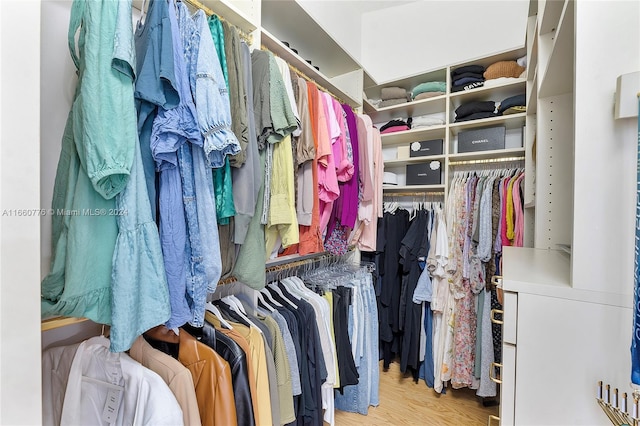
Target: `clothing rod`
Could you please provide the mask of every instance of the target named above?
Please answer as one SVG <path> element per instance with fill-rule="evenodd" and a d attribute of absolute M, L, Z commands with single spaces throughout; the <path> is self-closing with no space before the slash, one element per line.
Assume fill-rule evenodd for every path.
<path fill-rule="evenodd" d="M 525 160 L 525 157 L 508 157 L 504 158 L 482 159 L 476 160 L 472 160 L 452 161 L 447 164 L 450 166 L 462 165 L 485 164 L 492 163 L 505 162 L 520 161 Z"/>
<path fill-rule="evenodd" d="M 313 78 L 309 77 L 303 72 L 294 66 L 287 62 L 287 64 L 292 71 L 304 79 L 315 84 L 318 88 L 327 93 L 335 99 L 340 103 L 349 105 L 351 108 L 351 105 L 343 100 L 321 85 L 316 82 Z M 261 45 L 261 50 L 266 51 L 271 53 L 275 56 L 280 57 L 280 56 L 273 52 L 264 45 Z"/>
<path fill-rule="evenodd" d="M 210 16 L 214 15 L 222 21 L 227 22 L 231 25 L 238 30 L 239 36 L 243 39 L 249 44 L 252 44 L 253 38 L 251 34 L 247 34 L 242 30 L 235 25 L 231 24 L 228 20 L 216 13 L 212 10 L 197 0 L 180 0 L 185 2 L 198 9 L 203 10 L 206 14 Z"/>
<path fill-rule="evenodd" d="M 41 331 L 46 331 L 55 329 L 63 327 L 69 325 L 84 322 L 89 320 L 86 318 L 64 317 L 57 317 L 48 319 L 41 321 Z"/>
<path fill-rule="evenodd" d="M 344 255 L 333 255 L 327 252 L 317 253 L 312 254 L 305 258 L 299 260 L 299 256 L 293 259 L 286 260 L 282 263 L 265 267 L 265 273 L 271 273 L 294 268 L 316 262 L 325 259 L 333 259 L 342 257 L 352 253 L 355 248 L 354 246 L 350 246 Z M 231 276 L 219 281 L 218 286 L 234 283 L 238 281 L 237 277 Z M 279 259 L 275 259 L 276 262 Z"/>
<path fill-rule="evenodd" d="M 384 192 L 383 197 L 407 197 L 428 196 L 433 196 L 435 195 L 440 196 L 444 196 L 444 192 L 388 192 L 390 193 L 385 193 Z"/>

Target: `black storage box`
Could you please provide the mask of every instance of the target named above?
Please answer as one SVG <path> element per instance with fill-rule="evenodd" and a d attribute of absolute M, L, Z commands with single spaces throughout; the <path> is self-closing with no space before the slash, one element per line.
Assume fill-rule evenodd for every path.
<path fill-rule="evenodd" d="M 504 149 L 505 147 L 505 139 L 506 129 L 503 125 L 496 127 L 491 127 L 476 129 L 465 131 L 460 131 L 458 135 L 458 153 Z"/>
<path fill-rule="evenodd" d="M 434 139 L 436 140 L 431 140 L 412 142 L 410 145 L 410 157 L 419 157 L 437 155 L 443 155 L 443 139 Z"/>
<path fill-rule="evenodd" d="M 417 164 L 410 164 L 406 166 L 406 185 L 437 185 L 441 184 L 441 179 L 442 169 L 440 161 L 435 160 Z"/>

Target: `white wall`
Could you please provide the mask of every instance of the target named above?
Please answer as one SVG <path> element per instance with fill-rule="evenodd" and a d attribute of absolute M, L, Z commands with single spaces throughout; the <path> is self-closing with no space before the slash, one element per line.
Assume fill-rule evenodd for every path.
<path fill-rule="evenodd" d="M 12 216 L 14 209 L 39 209 L 40 167 L 39 163 L 40 77 L 40 1 L 2 0 L 0 4 L 0 110 L 0 212 L 10 214 L 0 216 L 0 375 L 0 425 L 32 425 L 41 423 L 40 336 L 40 222 L 38 216 L 24 217 Z"/>
<path fill-rule="evenodd" d="M 617 75 L 640 70 L 640 3 L 628 1 L 579 1 L 576 5 L 575 152 L 573 270 L 573 286 L 579 288 L 632 295 L 634 246 L 637 121 L 633 119 L 614 120 L 614 96 Z"/>
<path fill-rule="evenodd" d="M 362 54 L 362 47 L 367 41 L 362 39 L 362 16 L 367 12 L 395 7 L 414 2 L 415 0 L 408 1 L 398 0 L 358 0 L 354 1 L 336 0 L 296 0 L 314 20 L 318 22 L 326 32 L 330 34 L 356 61 L 361 62 Z"/>
<path fill-rule="evenodd" d="M 503 1 L 468 0 L 464 1 L 437 1 L 420 1 L 382 10 L 365 13 L 362 18 L 362 48 L 361 63 L 374 80 L 379 84 L 436 69 L 451 64 L 491 55 L 523 46 L 525 41 L 528 6 L 528 1 L 523 0 Z"/>
<path fill-rule="evenodd" d="M 51 206 L 53 187 L 65 124 L 73 98 L 77 80 L 75 73 L 75 67 L 70 57 L 66 34 L 68 30 L 71 6 L 71 0 L 44 0 L 42 4 L 42 16 L 48 17 L 42 20 L 40 29 L 42 46 L 41 57 L 43 71 L 40 76 L 41 97 L 40 108 L 41 117 L 40 198 L 40 206 L 47 209 Z M 43 278 L 50 270 L 51 246 L 51 217 L 44 215 L 41 219 L 41 240 L 42 252 L 41 274 Z"/>

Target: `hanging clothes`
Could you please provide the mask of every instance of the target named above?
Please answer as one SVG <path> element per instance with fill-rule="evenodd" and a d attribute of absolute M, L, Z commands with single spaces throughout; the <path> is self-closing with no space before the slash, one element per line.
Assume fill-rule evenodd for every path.
<path fill-rule="evenodd" d="M 60 420 L 60 424 L 96 424 L 141 425 L 149 424 L 168 425 L 184 424 L 182 411 L 175 397 L 160 376 L 133 360 L 126 353 L 114 353 L 109 351 L 110 342 L 105 337 L 95 337 L 79 344 L 73 356 L 73 360 L 69 371 Z"/>

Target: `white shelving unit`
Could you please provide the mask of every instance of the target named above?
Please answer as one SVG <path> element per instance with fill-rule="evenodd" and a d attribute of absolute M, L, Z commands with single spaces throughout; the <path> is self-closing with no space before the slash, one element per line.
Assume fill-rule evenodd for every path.
<path fill-rule="evenodd" d="M 501 84 L 458 92 L 450 92 L 450 74 L 453 69 L 466 65 L 478 64 L 486 67 L 498 61 L 514 60 L 525 55 L 527 50 L 523 47 L 516 49 L 462 63 L 452 64 L 444 68 L 380 85 L 376 85 L 372 80 L 365 75 L 365 92 L 363 102 L 364 112 L 370 116 L 375 124 L 382 125 L 393 119 L 402 119 L 424 115 L 432 115 L 443 120 L 444 124 L 418 128 L 382 135 L 383 151 L 386 151 L 385 169 L 400 175 L 397 180 L 405 182 L 404 167 L 409 164 L 427 163 L 436 160 L 442 163 L 442 184 L 436 186 L 430 185 L 423 187 L 418 185 L 404 186 L 385 186 L 384 191 L 389 193 L 410 190 L 415 192 L 423 190 L 440 190 L 446 196 L 451 168 L 462 162 L 478 160 L 501 159 L 508 161 L 522 161 L 526 153 L 523 143 L 523 128 L 528 114 L 522 113 L 461 122 L 456 124 L 454 110 L 465 102 L 491 100 L 499 102 L 510 96 L 526 93 L 528 82 L 526 78 L 514 78 Z M 409 91 L 419 84 L 428 81 L 445 81 L 448 89 L 444 95 L 377 109 L 370 100 L 379 99 L 383 87 L 401 87 Z M 506 149 L 463 153 L 457 153 L 457 142 L 458 134 L 463 131 L 492 126 L 504 126 L 507 130 Z M 443 139 L 443 155 L 408 158 L 397 158 L 392 149 L 418 141 L 432 140 Z"/>

